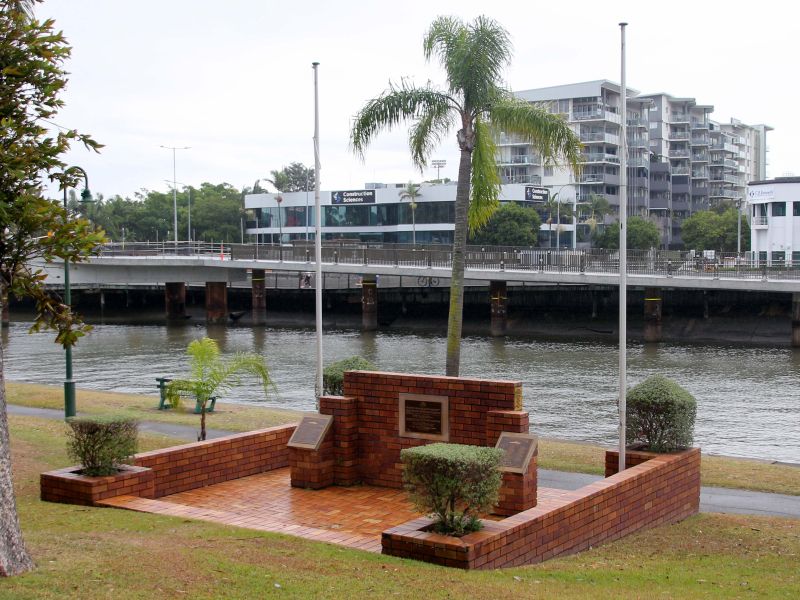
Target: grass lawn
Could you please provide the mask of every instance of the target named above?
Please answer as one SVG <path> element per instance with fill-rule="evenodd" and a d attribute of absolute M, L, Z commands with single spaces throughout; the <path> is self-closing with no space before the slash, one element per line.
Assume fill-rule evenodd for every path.
<path fill-rule="evenodd" d="M 112 598 L 426 598 L 646 598 L 796 598 L 800 596 L 800 520 L 742 516 L 700 515 L 676 525 L 660 527 L 577 555 L 534 566 L 489 572 L 464 572 L 282 536 L 157 515 L 45 503 L 38 501 L 38 473 L 70 464 L 64 452 L 64 425 L 60 422 L 30 417 L 10 416 L 10 422 L 15 483 L 24 534 L 38 568 L 31 573 L 0 582 L 0 599 Z M 172 439 L 143 435 L 143 450 L 171 444 Z"/>
<path fill-rule="evenodd" d="M 738 488 L 795 495 L 800 495 L 800 468 L 782 465 L 773 465 L 762 461 L 710 456 L 703 456 L 701 471 L 703 485 Z M 189 412 L 157 411 L 158 399 L 154 396 L 115 393 L 80 389 L 77 394 L 77 405 L 80 412 L 95 414 L 114 412 L 126 414 L 140 419 L 199 426 L 199 416 Z M 548 439 L 540 439 L 538 465 L 543 468 L 586 473 L 603 474 L 605 448 L 599 446 Z M 218 403 L 215 412 L 207 414 L 207 427 L 235 431 L 243 431 L 297 421 L 302 413 L 289 410 L 255 406 Z M 34 384 L 7 382 L 8 403 L 45 408 L 63 409 L 63 390 L 59 387 Z M 194 409 L 187 404 L 186 410 Z"/>

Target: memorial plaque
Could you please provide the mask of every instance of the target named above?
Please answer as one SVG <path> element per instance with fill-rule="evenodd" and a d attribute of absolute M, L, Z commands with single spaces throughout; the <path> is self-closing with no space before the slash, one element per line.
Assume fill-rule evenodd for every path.
<path fill-rule="evenodd" d="M 500 463 L 500 470 L 505 472 L 518 473 L 523 474 L 527 472 L 530 461 L 536 452 L 538 447 L 538 442 L 537 437 L 531 434 L 502 432 L 497 442 L 496 447 L 505 451 Z"/>
<path fill-rule="evenodd" d="M 333 419 L 332 415 L 327 415 L 315 414 L 317 415 L 304 416 L 296 428 L 287 445 L 290 447 L 314 450 L 318 450 L 320 446 L 331 426 Z"/>
<path fill-rule="evenodd" d="M 400 436 L 437 441 L 449 441 L 449 398 L 444 396 L 436 396 L 402 393 L 399 397 Z"/>

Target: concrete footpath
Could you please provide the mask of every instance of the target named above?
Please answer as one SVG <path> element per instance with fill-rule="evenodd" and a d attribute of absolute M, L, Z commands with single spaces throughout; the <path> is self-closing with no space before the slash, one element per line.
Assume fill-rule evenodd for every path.
<path fill-rule="evenodd" d="M 800 518 L 800 496 L 795 496 L 725 488 L 702 486 L 700 512 L 727 513 Z M 538 484 L 543 487 L 572 490 L 601 479 L 601 476 L 540 469 L 538 473 Z M 197 441 L 198 428 L 190 426 L 149 421 L 140 421 L 139 428 L 142 432 L 160 434 L 187 441 Z M 28 407 L 8 404 L 8 414 L 28 416 L 58 420 L 63 420 L 63 412 L 59 410 Z M 207 429 L 207 438 L 211 439 L 231 435 L 231 431 L 212 429 Z"/>

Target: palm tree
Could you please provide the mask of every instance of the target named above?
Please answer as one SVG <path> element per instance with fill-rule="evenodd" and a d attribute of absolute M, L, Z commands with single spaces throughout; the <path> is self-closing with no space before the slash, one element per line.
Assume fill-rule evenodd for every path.
<path fill-rule="evenodd" d="M 598 224 L 603 221 L 604 217 L 611 212 L 611 208 L 609 202 L 604 196 L 591 193 L 588 205 L 590 215 L 586 222 L 589 224 L 591 234 L 595 233 Z"/>
<path fill-rule="evenodd" d="M 501 73 L 511 57 L 511 45 L 506 31 L 493 20 L 482 16 L 467 24 L 454 17 L 439 17 L 430 26 L 423 43 L 426 60 L 436 56 L 446 72 L 447 84 L 443 91 L 430 86 L 418 87 L 404 80 L 399 84 L 393 84 L 380 96 L 367 102 L 357 115 L 351 133 L 351 149 L 363 158 L 367 147 L 379 131 L 391 129 L 403 121 L 411 121 L 409 144 L 413 163 L 422 171 L 435 147 L 456 126 L 460 158 L 456 198 L 447 347 L 446 375 L 459 375 L 463 304 L 465 255 L 468 229 L 477 229 L 485 224 L 499 205 L 500 180 L 496 163 L 496 136 L 501 132 L 516 134 L 533 146 L 547 163 L 566 163 L 575 168 L 579 159 L 580 143 L 565 121 L 542 107 L 516 98 L 501 85 Z"/>
<path fill-rule="evenodd" d="M 212 339 L 206 337 L 189 343 L 187 350 L 190 360 L 190 373 L 189 378 L 172 380 L 167 387 L 168 397 L 175 403 L 182 392 L 196 399 L 200 406 L 201 422 L 198 441 L 206 440 L 206 408 L 209 401 L 215 394 L 229 389 L 238 383 L 237 374 L 248 373 L 258 378 L 264 387 L 265 395 L 272 384 L 267 367 L 262 357 L 254 354 L 237 354 L 225 361 L 221 358 L 218 344 Z"/>
<path fill-rule="evenodd" d="M 398 193 L 401 200 L 410 200 L 410 206 L 412 213 L 412 244 L 416 247 L 415 219 L 416 199 L 422 195 L 419 184 L 415 184 L 409 181 L 405 188 Z"/>

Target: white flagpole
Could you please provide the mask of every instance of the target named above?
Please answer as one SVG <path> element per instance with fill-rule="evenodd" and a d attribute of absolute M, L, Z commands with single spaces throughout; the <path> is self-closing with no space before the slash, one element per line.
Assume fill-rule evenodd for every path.
<path fill-rule="evenodd" d="M 626 388 L 627 372 L 626 353 L 627 313 L 627 169 L 627 95 L 625 65 L 625 28 L 628 23 L 620 23 L 621 35 L 621 128 L 619 208 L 620 219 L 619 238 L 619 462 L 618 471 L 622 472 L 626 467 Z"/>
<path fill-rule="evenodd" d="M 317 401 L 317 408 L 319 408 L 319 398 L 323 392 L 322 314 L 321 227 L 320 184 L 319 126 L 318 85 L 318 62 L 313 62 L 312 66 L 314 73 L 314 146 L 315 168 L 315 298 L 316 320 L 316 378 L 315 393 Z"/>

